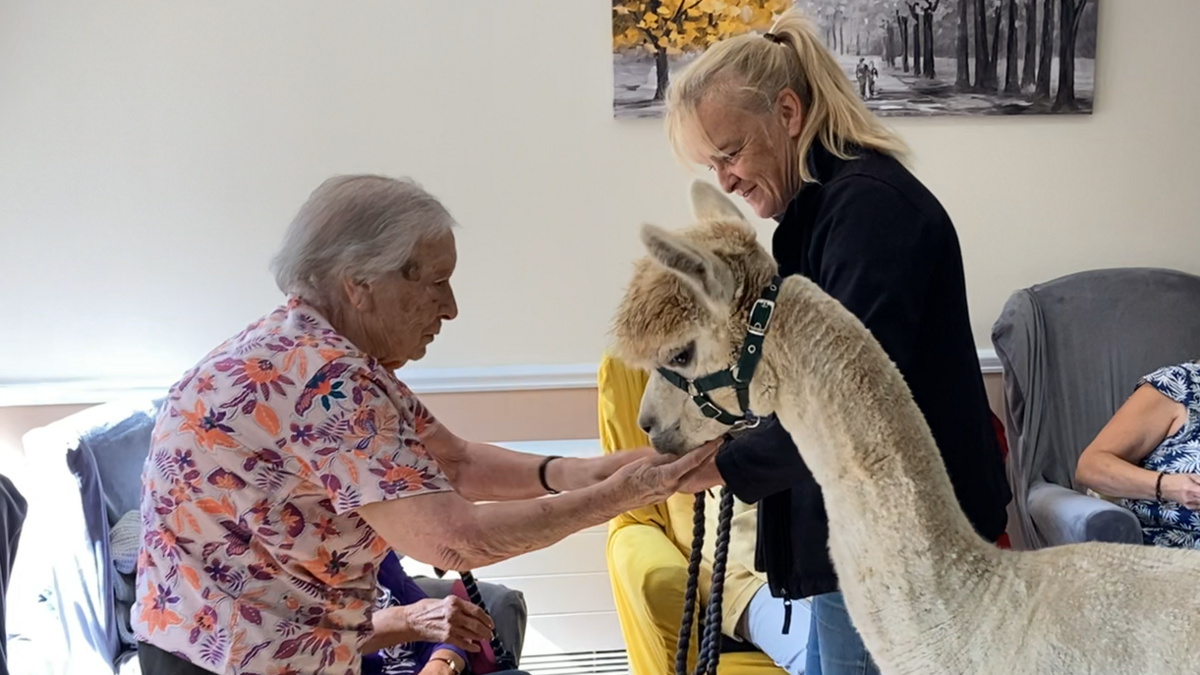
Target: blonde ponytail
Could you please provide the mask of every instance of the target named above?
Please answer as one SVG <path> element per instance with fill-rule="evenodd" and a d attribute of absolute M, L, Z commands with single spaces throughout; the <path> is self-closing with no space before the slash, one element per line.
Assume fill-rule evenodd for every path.
<path fill-rule="evenodd" d="M 762 114 L 770 111 L 780 92 L 789 87 L 797 94 L 803 106 L 804 121 L 797 142 L 800 181 L 813 182 L 806 158 L 814 140 L 818 139 L 831 152 L 844 159 L 851 158 L 848 146 L 853 145 L 902 158 L 907 152 L 906 146 L 867 109 L 834 57 L 820 42 L 811 24 L 795 7 L 782 14 L 767 35 L 748 33 L 724 40 L 710 47 L 681 73 L 667 91 L 665 123 L 669 140 L 678 157 L 687 161 L 705 163 L 718 152 L 696 121 L 696 108 L 704 98 L 716 95 L 749 111 Z"/>

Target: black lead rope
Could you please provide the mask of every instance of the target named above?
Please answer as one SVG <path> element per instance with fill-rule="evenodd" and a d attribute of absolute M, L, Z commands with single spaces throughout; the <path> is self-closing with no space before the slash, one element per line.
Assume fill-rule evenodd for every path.
<path fill-rule="evenodd" d="M 490 644 L 496 659 L 497 671 L 515 670 L 517 666 L 515 658 L 503 645 L 497 633 L 493 631 Z M 471 602 L 487 613 L 487 608 L 472 573 L 464 570 L 460 575 Z"/>
<path fill-rule="evenodd" d="M 733 511 L 733 495 L 727 486 L 721 490 L 709 603 L 704 611 L 698 630 L 697 659 L 692 675 L 716 675 L 722 640 L 722 615 L 723 589 Z M 693 537 L 684 602 L 685 607 L 677 644 L 675 659 L 675 675 L 687 675 L 687 662 L 698 593 L 699 569 L 705 531 L 705 492 L 694 494 Z"/>
<path fill-rule="evenodd" d="M 515 670 L 517 666 L 516 659 L 504 646 L 494 631 L 489 643 L 495 656 L 497 671 Z M 488 610 L 476 581 L 470 571 L 461 571 L 459 575 L 470 601 L 487 614 Z M 439 578 L 443 577 L 445 571 L 435 568 L 435 572 Z"/>
<path fill-rule="evenodd" d="M 675 669 L 675 675 L 687 675 L 687 660 L 698 592 L 699 568 L 705 530 L 705 492 L 699 492 L 694 495 L 693 537 L 688 566 L 688 574 L 685 592 L 683 616 L 678 636 Z M 698 633 L 703 638 L 704 633 L 703 626 Z M 703 645 L 703 639 L 699 639 L 698 644 Z M 703 650 L 698 649 L 698 654 Z"/>

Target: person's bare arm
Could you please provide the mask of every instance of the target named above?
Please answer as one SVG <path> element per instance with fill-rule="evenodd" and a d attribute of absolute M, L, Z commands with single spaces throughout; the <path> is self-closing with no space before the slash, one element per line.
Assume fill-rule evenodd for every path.
<path fill-rule="evenodd" d="M 469 441 L 459 438 L 440 423 L 424 440 L 424 444 L 450 482 L 463 497 L 472 501 L 500 501 L 535 498 L 547 494 L 538 477 L 538 469 L 545 456 L 515 451 L 489 444 Z M 556 491 L 579 490 L 603 481 L 620 467 L 641 458 L 653 456 L 654 450 L 646 448 L 590 458 L 561 458 L 551 461 L 546 468 L 546 483 Z"/>
<path fill-rule="evenodd" d="M 1132 499 L 1154 499 L 1158 474 L 1136 465 L 1186 422 L 1187 412 L 1183 405 L 1165 396 L 1151 386 L 1143 385 L 1131 395 L 1083 452 L 1078 461 L 1075 476 L 1078 482 L 1102 494 Z M 1162 477 L 1162 496 L 1182 503 L 1192 502 L 1200 507 L 1200 476 L 1174 474 Z"/>
<path fill-rule="evenodd" d="M 675 492 L 690 470 L 702 465 L 711 458 L 712 449 L 694 452 L 679 459 L 661 455 L 639 459 L 624 466 L 607 479 L 595 485 L 551 498 L 475 504 L 455 492 L 426 494 L 369 504 L 356 511 L 391 547 L 407 556 L 442 569 L 460 571 L 481 567 L 554 544 L 573 532 L 604 523 L 620 513 L 664 500 Z"/>

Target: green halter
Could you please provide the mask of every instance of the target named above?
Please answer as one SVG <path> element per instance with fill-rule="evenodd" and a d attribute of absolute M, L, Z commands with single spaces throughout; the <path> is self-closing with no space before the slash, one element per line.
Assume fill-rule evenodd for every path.
<path fill-rule="evenodd" d="M 750 428 L 756 427 L 760 419 L 749 409 L 749 385 L 762 354 L 762 344 L 775 308 L 775 301 L 783 280 L 775 275 L 763 290 L 751 309 L 748 328 L 741 347 L 739 358 L 733 367 L 703 376 L 692 381 L 667 368 L 658 368 L 658 372 L 669 382 L 689 394 L 704 416 L 731 427 Z M 740 416 L 729 412 L 714 402 L 707 392 L 724 387 L 734 387 L 741 412 Z"/>

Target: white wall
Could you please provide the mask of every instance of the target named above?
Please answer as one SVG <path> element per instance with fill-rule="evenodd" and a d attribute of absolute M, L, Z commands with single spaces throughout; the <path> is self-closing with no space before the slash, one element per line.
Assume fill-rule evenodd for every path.
<path fill-rule="evenodd" d="M 596 360 L 638 244 L 635 230 L 643 220 L 671 226 L 686 224 L 688 174 L 670 157 L 658 120 L 614 121 L 611 114 L 610 4 L 599 0 L 515 0 L 463 3 L 362 0 L 356 2 L 0 0 L 0 379 L 175 376 L 221 340 L 270 308 L 279 297 L 265 268 L 281 232 L 309 191 L 330 173 L 367 171 L 412 175 L 441 198 L 462 223 L 457 288 L 462 314 L 443 334 L 420 367 L 591 362 Z M 1194 72 L 1200 53 L 1192 36 L 1200 14 L 1196 0 L 1107 0 L 1101 5 L 1096 114 L 1090 117 L 897 120 L 893 123 L 916 150 L 915 170 L 943 201 L 958 225 L 967 265 L 977 343 L 989 348 L 989 326 L 1012 289 L 1077 269 L 1115 265 L 1163 265 L 1199 273 L 1200 134 L 1195 125 L 1200 96 Z"/>

